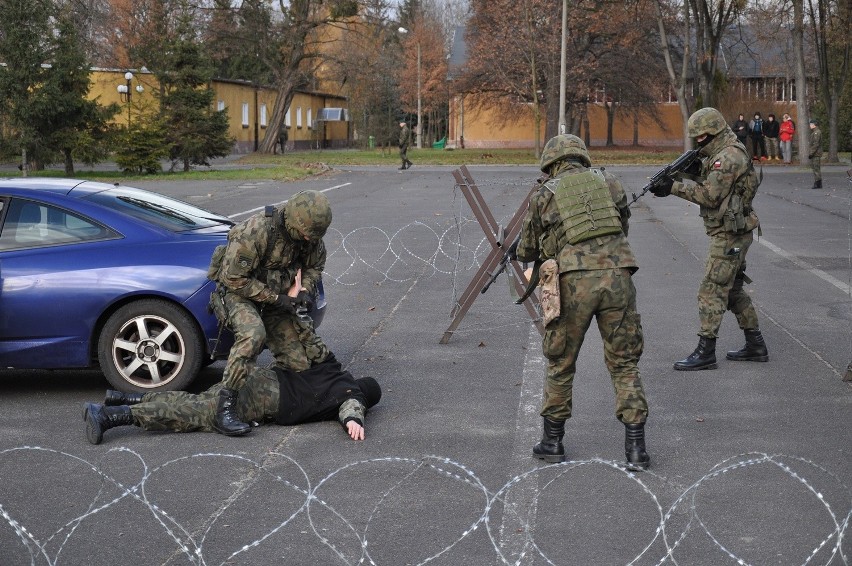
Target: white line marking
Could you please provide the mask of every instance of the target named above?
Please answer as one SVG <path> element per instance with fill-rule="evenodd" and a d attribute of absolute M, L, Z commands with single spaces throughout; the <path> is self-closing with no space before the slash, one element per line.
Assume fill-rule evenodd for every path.
<path fill-rule="evenodd" d="M 819 269 L 812 266 L 794 255 L 771 243 L 763 238 L 759 238 L 757 241 L 768 248 L 775 253 L 783 257 L 803 269 L 833 285 L 842 291 L 846 294 L 852 294 L 852 288 L 847 284 L 841 281 L 827 273 Z"/>
<path fill-rule="evenodd" d="M 538 462 L 532 458 L 532 447 L 538 439 L 540 432 L 540 420 L 539 416 L 543 392 L 543 382 L 546 366 L 541 349 L 541 337 L 535 325 L 530 325 L 529 341 L 525 356 L 521 382 L 521 391 L 514 433 L 510 475 L 518 475 Z M 500 530 L 500 552 L 514 565 L 531 564 L 535 557 L 530 548 L 531 533 L 535 530 L 538 489 L 538 481 L 529 481 L 517 485 L 505 493 L 503 517 Z"/>
<path fill-rule="evenodd" d="M 266 206 L 261 206 L 245 211 L 237 213 L 227 216 L 227 217 L 232 219 L 238 217 L 247 215 L 263 210 Z M 319 191 L 319 192 L 323 193 L 340 188 L 351 185 L 351 182 L 346 183 L 330 187 Z M 275 206 L 286 203 L 290 199 L 286 199 L 272 205 Z"/>

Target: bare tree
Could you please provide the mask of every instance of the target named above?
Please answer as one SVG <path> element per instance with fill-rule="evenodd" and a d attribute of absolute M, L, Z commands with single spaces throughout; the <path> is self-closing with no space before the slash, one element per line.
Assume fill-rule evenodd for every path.
<path fill-rule="evenodd" d="M 687 133 L 687 123 L 692 110 L 692 101 L 687 95 L 686 87 L 688 79 L 690 52 L 689 48 L 691 35 L 690 14 L 688 4 L 684 3 L 682 7 L 682 15 L 680 19 L 676 17 L 666 17 L 663 10 L 663 0 L 658 0 L 655 4 L 660 42 L 671 86 L 675 93 L 682 119 L 682 130 L 685 150 L 691 149 L 692 142 Z M 682 51 L 680 58 L 681 63 L 679 73 L 675 68 L 674 46 L 667 31 L 667 26 L 671 27 L 676 25 L 682 26 L 680 40 Z"/>
<path fill-rule="evenodd" d="M 719 87 L 718 57 L 722 38 L 725 33 L 737 15 L 741 6 L 745 5 L 745 0 L 687 0 L 694 20 L 695 30 L 697 68 L 699 80 L 699 95 L 702 106 L 716 106 Z"/>
<path fill-rule="evenodd" d="M 801 165 L 808 164 L 809 146 L 808 122 L 809 112 L 807 101 L 807 79 L 805 71 L 804 42 L 804 11 L 803 0 L 792 0 L 794 11 L 794 24 L 793 33 L 794 49 L 796 56 L 796 90 L 797 116 L 800 122 L 797 129 L 798 135 L 799 158 Z"/>
<path fill-rule="evenodd" d="M 852 0 L 808 0 L 808 13 L 811 21 L 818 65 L 818 89 L 828 117 L 829 147 L 828 161 L 838 161 L 838 127 L 839 105 L 849 73 L 852 48 Z"/>

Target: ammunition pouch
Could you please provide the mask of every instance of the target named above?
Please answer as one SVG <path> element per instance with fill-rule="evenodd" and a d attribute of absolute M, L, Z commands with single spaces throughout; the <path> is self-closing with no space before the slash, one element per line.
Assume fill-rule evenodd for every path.
<path fill-rule="evenodd" d="M 542 263 L 539 268 L 540 280 L 540 302 L 542 310 L 542 315 L 543 323 L 545 327 L 551 322 L 558 319 L 561 313 L 560 287 L 558 262 L 554 259 L 550 259 Z"/>
<path fill-rule="evenodd" d="M 214 249 L 208 269 L 207 276 L 209 280 L 217 281 L 219 273 L 225 253 L 226 245 L 223 244 L 218 246 Z"/>

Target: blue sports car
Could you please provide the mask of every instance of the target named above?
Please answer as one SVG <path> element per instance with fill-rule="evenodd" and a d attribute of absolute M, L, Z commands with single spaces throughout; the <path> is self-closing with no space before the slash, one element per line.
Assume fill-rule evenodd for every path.
<path fill-rule="evenodd" d="M 70 179 L 18 178 L 0 180 L 0 367 L 37 369 L 99 367 L 113 387 L 127 391 L 173 390 L 186 388 L 203 366 L 227 355 L 233 338 L 227 330 L 222 331 L 207 306 L 215 284 L 206 277 L 213 248 L 226 242 L 231 220 L 177 200 L 131 187 Z M 326 305 L 321 287 L 312 316 L 318 326 Z"/>

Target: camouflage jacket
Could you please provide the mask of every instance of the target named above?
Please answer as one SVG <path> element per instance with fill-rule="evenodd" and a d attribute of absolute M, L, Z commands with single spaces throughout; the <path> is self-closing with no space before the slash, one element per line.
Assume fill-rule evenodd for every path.
<path fill-rule="evenodd" d="M 517 250 L 517 258 L 522 261 L 542 261 L 553 258 L 557 260 L 560 273 L 572 271 L 627 268 L 634 272 L 639 268 L 627 240 L 628 222 L 630 215 L 626 195 L 620 182 L 614 175 L 604 171 L 604 177 L 621 217 L 622 233 L 589 239 L 573 245 L 566 243 L 561 246 L 556 241 L 557 230 L 561 223 L 561 219 L 553 193 L 543 187 L 531 197 L 528 210 L 523 222 L 521 237 Z M 588 170 L 577 163 L 569 161 L 557 169 L 555 177 L 581 173 Z"/>
<path fill-rule="evenodd" d="M 808 157 L 812 158 L 816 156 L 821 156 L 822 152 L 822 134 L 821 130 L 817 126 L 809 131 L 809 153 Z"/>
<path fill-rule="evenodd" d="M 284 204 L 275 208 L 271 217 L 263 213 L 253 216 L 230 230 L 227 245 L 217 280 L 228 290 L 244 298 L 263 303 L 274 302 L 276 295 L 286 292 L 293 283 L 297 270 L 302 268 L 302 285 L 311 292 L 315 291 L 325 265 L 326 251 L 322 240 L 316 243 L 292 240 L 283 227 Z"/>
<path fill-rule="evenodd" d="M 398 141 L 398 145 L 401 147 L 409 145 L 411 140 L 411 130 L 408 125 L 401 128 Z"/>
<path fill-rule="evenodd" d="M 711 236 L 724 232 L 723 216 L 726 199 L 737 181 L 743 178 L 751 166 L 751 161 L 744 147 L 730 129 L 726 129 L 699 151 L 702 163 L 701 174 L 702 182 L 686 184 L 681 181 L 675 181 L 672 187 L 671 193 L 700 206 L 700 216 L 704 219 L 706 233 Z M 750 232 L 760 223 L 756 215 L 752 210 L 747 219 L 747 227 Z"/>

